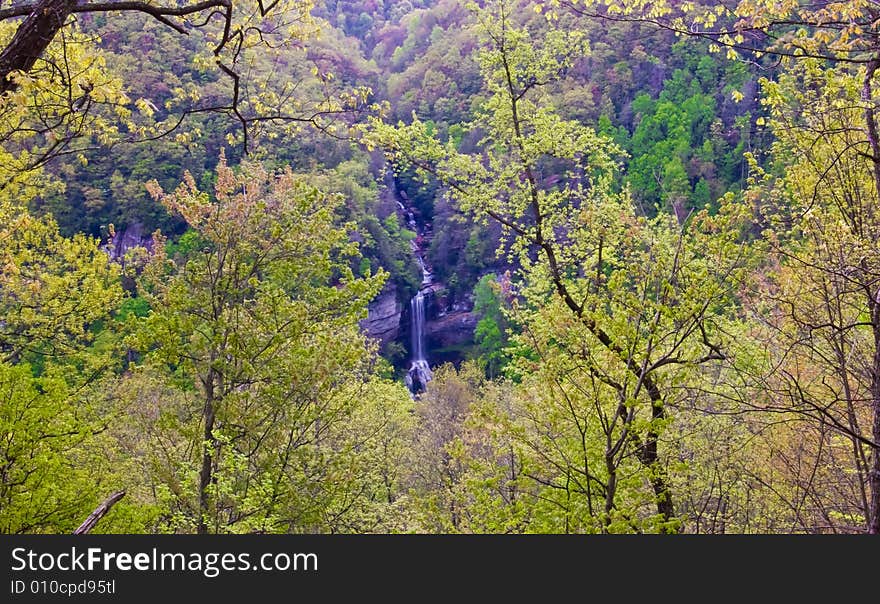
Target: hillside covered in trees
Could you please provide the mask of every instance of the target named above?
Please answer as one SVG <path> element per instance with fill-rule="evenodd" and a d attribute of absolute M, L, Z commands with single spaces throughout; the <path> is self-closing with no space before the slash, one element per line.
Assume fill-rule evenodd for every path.
<path fill-rule="evenodd" d="M 114 533 L 880 533 L 880 153 L 878 77 L 880 8 L 873 2 L 610 0 L 184 0 L 170 1 L 16 0 L 0 6 L 0 533 L 70 533 L 110 495 L 114 504 L 93 531 Z"/>

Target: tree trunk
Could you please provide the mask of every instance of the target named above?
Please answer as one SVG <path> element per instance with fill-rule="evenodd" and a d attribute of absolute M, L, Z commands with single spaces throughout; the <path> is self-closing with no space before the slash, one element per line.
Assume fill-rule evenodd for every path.
<path fill-rule="evenodd" d="M 880 534 L 880 290 L 871 302 L 871 309 L 874 337 L 874 354 L 871 381 L 871 407 L 873 416 L 872 431 L 872 450 L 871 463 L 868 474 L 868 479 L 871 498 L 870 507 L 867 511 L 867 529 L 870 534 Z M 862 99 L 865 104 L 865 119 L 868 142 L 870 146 L 875 190 L 875 194 L 880 204 L 880 141 L 874 103 L 872 81 L 875 74 L 880 67 L 880 56 L 876 56 L 867 64 L 862 91 Z"/>
<path fill-rule="evenodd" d="M 655 497 L 658 512 L 667 523 L 675 518 L 675 513 L 672 495 L 667 482 L 666 473 L 659 460 L 658 447 L 659 434 L 657 429 L 653 424 L 647 432 L 645 442 L 639 454 L 640 461 L 650 470 L 650 480 Z M 646 376 L 644 382 L 651 401 L 653 423 L 661 422 L 666 418 L 665 409 L 660 391 L 651 376 Z M 667 528 L 665 532 L 677 532 L 681 531 Z"/>
<path fill-rule="evenodd" d="M 873 449 L 872 462 L 869 474 L 870 480 L 871 502 L 871 508 L 869 511 L 870 520 L 868 530 L 869 534 L 880 534 L 880 448 L 875 446 Z M 875 394 L 873 404 L 873 428 L 872 435 L 875 443 L 880 443 L 880 401 Z"/>
<path fill-rule="evenodd" d="M 216 443 L 213 433 L 216 412 L 214 391 L 215 383 L 215 372 L 211 369 L 205 382 L 206 397 L 204 411 L 203 454 L 202 465 L 199 477 L 199 517 L 197 529 L 198 534 L 208 534 L 207 518 L 209 509 L 210 499 L 208 490 L 212 481 L 213 459 Z"/>
<path fill-rule="evenodd" d="M 870 467 L 868 473 L 868 477 L 870 496 L 870 506 L 867 512 L 867 528 L 869 534 L 880 534 L 880 445 L 880 393 L 880 304 L 876 303 L 873 310 L 874 328 L 874 347 L 873 370 L 871 378 L 871 391 L 873 420 L 872 425 L 872 439 L 873 443 Z"/>
<path fill-rule="evenodd" d="M 18 28 L 12 39 L 0 55 L 0 94 L 14 90 L 18 85 L 8 77 L 13 71 L 29 72 L 63 26 L 79 0 L 40 0 Z"/>
<path fill-rule="evenodd" d="M 607 534 L 614 506 L 614 501 L 616 496 L 617 476 L 615 454 L 610 444 L 606 448 L 605 459 L 606 469 L 608 476 L 605 497 L 604 519 L 603 520 L 602 532 Z M 587 479 L 588 491 L 589 489 L 589 477 Z"/>

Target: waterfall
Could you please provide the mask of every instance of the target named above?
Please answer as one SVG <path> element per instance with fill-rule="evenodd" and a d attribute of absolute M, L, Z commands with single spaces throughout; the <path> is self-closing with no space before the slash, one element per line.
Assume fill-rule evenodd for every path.
<path fill-rule="evenodd" d="M 428 362 L 426 348 L 426 310 L 427 300 L 431 296 L 433 279 L 431 272 L 425 262 L 425 254 L 431 235 L 431 227 L 429 223 L 420 228 L 411 201 L 404 191 L 399 189 L 392 170 L 386 169 L 384 175 L 384 183 L 391 193 L 399 211 L 399 216 L 407 227 L 416 233 L 416 239 L 410 242 L 414 254 L 422 273 L 422 279 L 418 292 L 410 301 L 411 363 L 404 379 L 407 387 L 413 395 L 423 392 L 433 376 Z"/>
<path fill-rule="evenodd" d="M 406 385 L 414 394 L 423 391 L 428 383 L 432 378 L 432 373 L 426 357 L 425 346 L 425 303 L 432 277 L 421 256 L 416 256 L 422 271 L 422 283 L 420 289 L 410 302 L 411 312 L 411 366 L 405 378 Z"/>

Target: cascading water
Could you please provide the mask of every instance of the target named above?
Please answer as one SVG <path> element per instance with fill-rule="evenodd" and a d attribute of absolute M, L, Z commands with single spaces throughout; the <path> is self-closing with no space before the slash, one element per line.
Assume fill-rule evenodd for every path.
<path fill-rule="evenodd" d="M 399 211 L 399 216 L 410 230 L 416 232 L 416 238 L 411 241 L 412 250 L 422 272 L 422 281 L 418 291 L 410 302 L 411 360 L 410 367 L 405 376 L 405 384 L 414 395 L 424 391 L 427 384 L 433 377 L 427 357 L 426 344 L 426 308 L 432 292 L 433 277 L 424 260 L 431 233 L 430 222 L 420 228 L 411 202 L 406 193 L 398 188 L 392 170 L 386 169 L 384 176 L 384 183 L 393 196 Z"/>
<path fill-rule="evenodd" d="M 432 379 L 432 373 L 426 357 L 425 346 L 425 308 L 427 295 L 430 291 L 432 277 L 421 256 L 416 256 L 422 271 L 422 281 L 420 289 L 411 300 L 411 352 L 412 356 L 411 365 L 405 379 L 406 385 L 414 394 L 422 391 L 426 388 L 427 382 Z"/>

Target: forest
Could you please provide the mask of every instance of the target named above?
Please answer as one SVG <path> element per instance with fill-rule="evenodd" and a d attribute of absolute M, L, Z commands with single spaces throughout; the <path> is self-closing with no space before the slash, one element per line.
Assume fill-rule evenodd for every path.
<path fill-rule="evenodd" d="M 0 4 L 0 534 L 93 533 L 455 533 L 880 534 L 880 91 L 880 4 L 867 0 L 3 0 Z"/>

